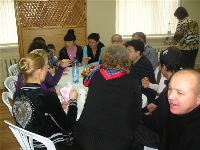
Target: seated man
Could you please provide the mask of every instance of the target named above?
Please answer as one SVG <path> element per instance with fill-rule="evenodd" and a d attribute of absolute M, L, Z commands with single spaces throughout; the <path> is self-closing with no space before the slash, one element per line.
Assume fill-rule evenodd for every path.
<path fill-rule="evenodd" d="M 160 142 L 160 138 L 164 128 L 168 120 L 170 115 L 169 106 L 167 98 L 167 87 L 165 87 L 163 91 L 160 93 L 158 101 L 158 106 L 152 103 L 147 106 L 147 108 L 149 112 L 145 114 L 143 114 L 142 118 L 142 122 L 134 132 L 134 138 L 143 145 L 149 147 L 158 148 Z M 167 86 L 172 75 L 178 71 L 180 70 L 180 68 L 181 54 L 177 51 L 171 48 L 173 48 L 174 47 L 169 47 L 169 48 L 161 52 L 160 57 L 160 68 L 163 75 L 167 79 L 165 83 L 166 85 Z"/>
<path fill-rule="evenodd" d="M 133 40 L 137 40 L 140 39 L 144 44 L 144 50 L 143 55 L 148 58 L 152 65 L 154 70 L 155 70 L 158 65 L 158 56 L 156 50 L 151 47 L 147 42 L 146 44 L 146 35 L 142 32 L 137 32 L 133 34 L 132 37 Z"/>
<path fill-rule="evenodd" d="M 189 69 L 184 70 L 180 71 L 173 76 L 169 84 L 168 95 L 168 100 L 169 102 L 171 115 L 167 125 L 163 133 L 162 139 L 159 148 L 161 150 L 199 150 L 200 148 L 200 137 L 199 139 L 200 133 L 200 78 L 200 73 L 195 70 Z"/>
<path fill-rule="evenodd" d="M 119 34 L 114 34 L 111 39 L 111 43 L 114 44 L 122 44 L 123 43 L 122 36 Z"/>

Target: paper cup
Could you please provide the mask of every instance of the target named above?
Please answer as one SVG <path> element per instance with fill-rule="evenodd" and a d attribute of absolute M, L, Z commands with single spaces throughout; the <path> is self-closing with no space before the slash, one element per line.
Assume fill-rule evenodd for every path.
<path fill-rule="evenodd" d="M 83 102 L 85 102 L 87 92 L 85 92 L 87 91 L 83 89 L 79 89 L 79 93 L 78 91 L 80 101 Z"/>
<path fill-rule="evenodd" d="M 71 82 L 67 82 L 67 86 L 71 85 Z"/>

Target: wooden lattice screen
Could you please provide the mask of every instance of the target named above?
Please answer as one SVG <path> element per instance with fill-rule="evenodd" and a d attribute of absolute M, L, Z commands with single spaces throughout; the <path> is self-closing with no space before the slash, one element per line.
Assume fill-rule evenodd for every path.
<path fill-rule="evenodd" d="M 39 36 L 43 37 L 47 44 L 51 43 L 55 45 L 57 50 L 56 55 L 59 51 L 64 45 L 63 38 L 67 32 L 68 29 L 73 28 L 77 37 L 76 44 L 83 47 L 86 43 L 86 0 L 39 0 L 41 1 L 35 0 L 26 1 L 24 0 L 15 0 L 15 6 L 18 31 L 19 43 L 20 53 L 20 57 L 27 53 L 28 47 L 32 41 L 34 37 Z"/>

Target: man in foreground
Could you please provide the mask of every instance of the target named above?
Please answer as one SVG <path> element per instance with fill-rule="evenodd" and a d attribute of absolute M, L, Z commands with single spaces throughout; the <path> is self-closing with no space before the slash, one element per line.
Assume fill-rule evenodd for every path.
<path fill-rule="evenodd" d="M 164 131 L 159 149 L 162 150 L 199 150 L 200 148 L 200 137 L 199 139 L 200 133 L 200 78 L 200 73 L 194 70 L 187 69 L 178 72 L 172 77 L 169 84 L 168 95 L 168 99 L 170 106 L 171 115 L 168 123 Z"/>

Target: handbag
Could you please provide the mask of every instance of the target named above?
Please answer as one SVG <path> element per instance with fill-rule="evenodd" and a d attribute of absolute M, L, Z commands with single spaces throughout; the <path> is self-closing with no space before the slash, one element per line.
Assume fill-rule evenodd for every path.
<path fill-rule="evenodd" d="M 64 138 L 64 144 L 66 145 L 70 145 L 68 146 L 73 145 L 74 141 L 74 137 L 72 131 L 64 131 L 55 120 L 50 114 L 46 113 L 45 112 L 46 117 L 48 114 L 51 118 L 51 119 L 56 125 L 57 126 L 62 130 L 63 140 Z"/>

